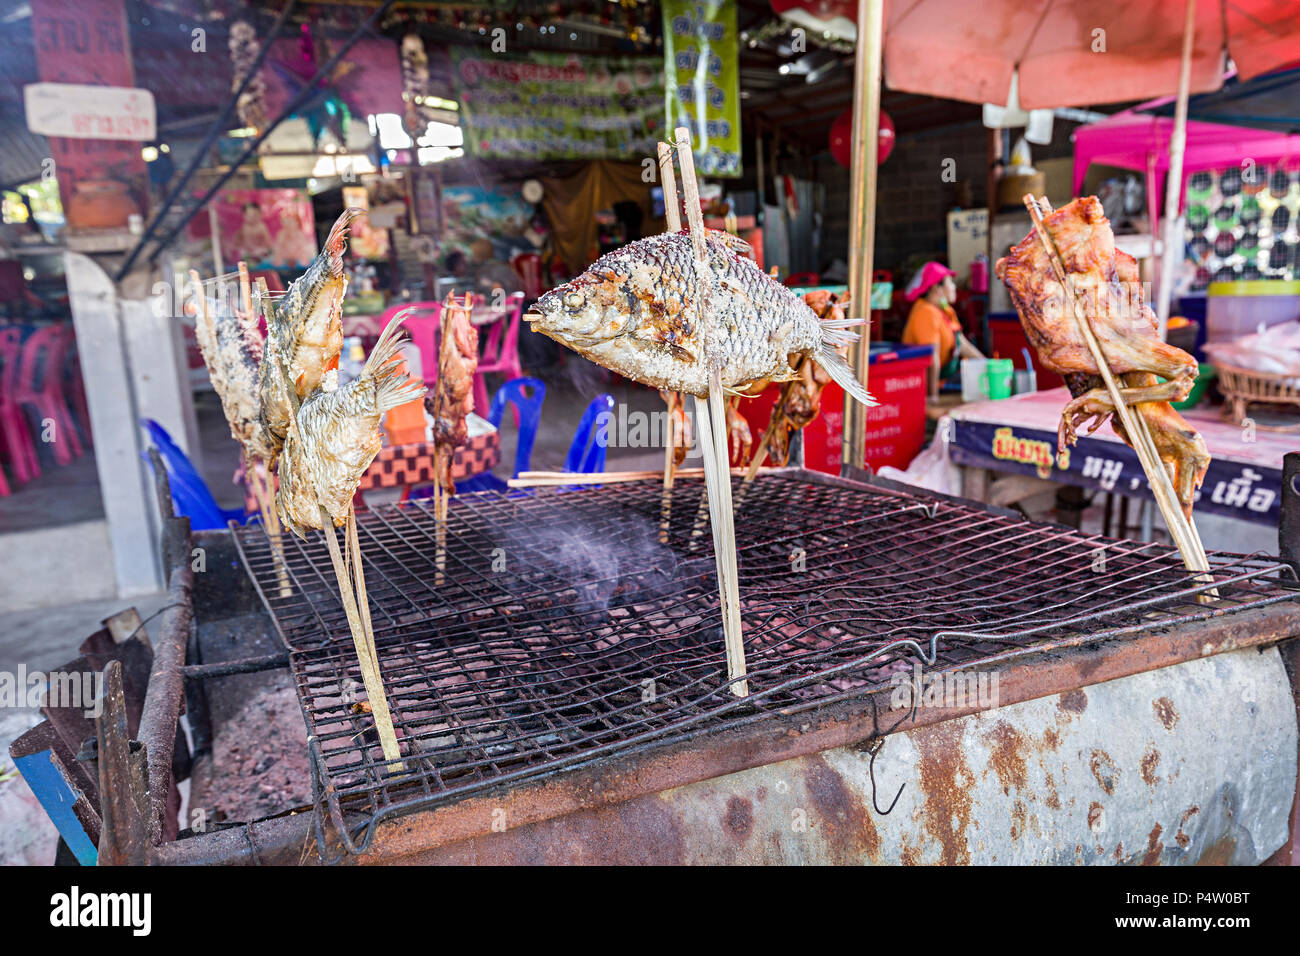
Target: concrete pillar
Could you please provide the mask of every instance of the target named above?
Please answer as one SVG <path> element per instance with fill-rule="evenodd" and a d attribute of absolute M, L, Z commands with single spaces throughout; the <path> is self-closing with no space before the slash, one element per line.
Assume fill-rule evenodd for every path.
<path fill-rule="evenodd" d="M 159 421 L 183 447 L 197 445 L 180 327 L 171 295 L 165 302 L 153 302 L 152 270 L 143 269 L 127 277 L 118 290 L 100 264 L 87 255 L 65 252 L 66 276 L 95 442 L 96 461 L 119 596 L 124 598 L 159 590 L 163 585 L 157 547 L 159 519 L 151 469 L 140 455 L 147 445 L 138 422 L 145 416 Z"/>

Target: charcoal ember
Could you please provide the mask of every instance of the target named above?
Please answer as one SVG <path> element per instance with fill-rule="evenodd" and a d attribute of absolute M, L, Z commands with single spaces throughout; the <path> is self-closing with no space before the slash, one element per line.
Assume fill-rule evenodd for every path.
<path fill-rule="evenodd" d="M 238 714 L 218 728 L 213 743 L 214 778 L 209 792 L 214 795 L 212 811 L 218 819 L 244 822 L 260 819 L 311 803 L 311 781 L 306 739 L 307 734 L 294 688 L 286 682 L 283 686 L 267 688 L 252 696 Z"/>

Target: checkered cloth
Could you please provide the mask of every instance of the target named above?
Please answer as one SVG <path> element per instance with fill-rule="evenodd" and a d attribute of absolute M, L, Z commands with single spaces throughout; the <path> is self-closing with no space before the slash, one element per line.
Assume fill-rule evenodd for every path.
<path fill-rule="evenodd" d="M 359 491 L 365 491 L 379 488 L 403 486 L 433 482 L 435 443 L 424 441 L 384 447 L 361 480 Z M 492 469 L 500 460 L 499 432 L 493 430 L 469 437 L 467 444 L 457 449 L 452 462 L 452 479 L 457 482 Z"/>
<path fill-rule="evenodd" d="M 383 447 L 358 485 L 361 492 L 379 488 L 407 486 L 433 482 L 435 443 L 424 441 Z M 453 481 L 457 482 L 490 470 L 498 464 L 501 454 L 499 432 L 495 429 L 486 429 L 469 437 L 467 444 L 457 449 L 453 457 L 452 472 Z M 245 509 L 252 514 L 258 510 L 256 499 L 245 489 Z"/>

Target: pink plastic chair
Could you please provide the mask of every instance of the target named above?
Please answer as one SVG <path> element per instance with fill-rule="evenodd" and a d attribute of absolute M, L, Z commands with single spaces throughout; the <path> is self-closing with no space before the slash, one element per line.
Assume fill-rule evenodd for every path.
<path fill-rule="evenodd" d="M 521 281 L 524 297 L 529 301 L 541 296 L 541 260 L 539 255 L 535 253 L 520 253 L 513 257 L 509 263 Z"/>
<path fill-rule="evenodd" d="M 36 409 L 41 420 L 52 420 L 55 425 L 55 440 L 52 444 L 56 463 L 65 466 L 84 453 L 63 392 L 63 372 L 65 355 L 73 335 L 70 327 L 57 324 L 44 327 L 29 336 L 23 347 L 15 400 L 20 405 L 31 405 Z"/>
<path fill-rule="evenodd" d="M 40 468 L 24 411 L 17 401 L 16 397 L 22 350 L 22 331 L 19 327 L 0 328 L 0 436 L 16 482 L 25 483 L 40 475 Z"/>
<path fill-rule="evenodd" d="M 506 308 L 500 319 L 493 323 L 488 331 L 487 341 L 482 352 L 475 377 L 475 412 L 484 418 L 488 415 L 489 405 L 485 374 L 496 373 L 504 376 L 504 382 L 523 376 L 518 354 L 518 335 L 525 297 L 521 292 L 506 297 Z"/>
<path fill-rule="evenodd" d="M 440 302 L 406 302 L 388 308 L 380 317 L 379 324 L 381 332 L 398 315 L 410 311 L 402 326 L 409 331 L 412 341 L 420 352 L 423 378 L 429 387 L 437 381 L 438 361 L 438 335 L 442 306 Z"/>
<path fill-rule="evenodd" d="M 64 370 L 69 403 L 76 424 L 87 447 L 93 447 L 94 443 L 85 387 L 74 334 Z"/>

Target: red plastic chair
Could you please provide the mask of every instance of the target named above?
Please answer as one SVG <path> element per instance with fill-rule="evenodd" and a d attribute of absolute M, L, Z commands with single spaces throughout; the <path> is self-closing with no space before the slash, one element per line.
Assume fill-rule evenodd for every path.
<path fill-rule="evenodd" d="M 18 327 L 0 328 L 0 436 L 16 482 L 25 483 L 41 474 L 35 448 L 24 412 L 16 397 L 22 350 L 22 329 Z"/>
<path fill-rule="evenodd" d="M 492 324 L 488 332 L 487 342 L 482 351 L 475 377 L 475 412 L 485 418 L 489 410 L 489 404 L 485 374 L 494 373 L 503 375 L 506 382 L 523 376 L 518 353 L 518 337 L 525 296 L 521 293 L 516 293 L 505 298 L 506 309 L 501 318 Z"/>
<path fill-rule="evenodd" d="M 430 388 L 437 381 L 438 361 L 438 335 L 442 306 L 440 302 L 406 302 L 389 307 L 380 317 L 379 324 L 381 333 L 394 318 L 403 313 L 410 312 L 404 321 L 403 327 L 410 333 L 411 339 L 420 353 L 423 379 Z"/>
<path fill-rule="evenodd" d="M 535 253 L 521 253 L 514 256 L 510 261 L 511 266 L 520 279 L 524 296 L 528 300 L 533 300 L 541 296 L 541 257 Z"/>
<path fill-rule="evenodd" d="M 797 287 L 816 286 L 821 284 L 820 274 L 815 272 L 799 272 L 787 276 L 783 283 L 788 287 Z"/>
<path fill-rule="evenodd" d="M 28 337 L 23 347 L 15 400 L 20 405 L 30 405 L 36 409 L 41 421 L 52 420 L 55 426 L 53 449 L 56 462 L 65 466 L 84 453 L 63 392 L 63 377 L 64 359 L 73 335 L 71 327 L 55 324 L 40 329 Z"/>

